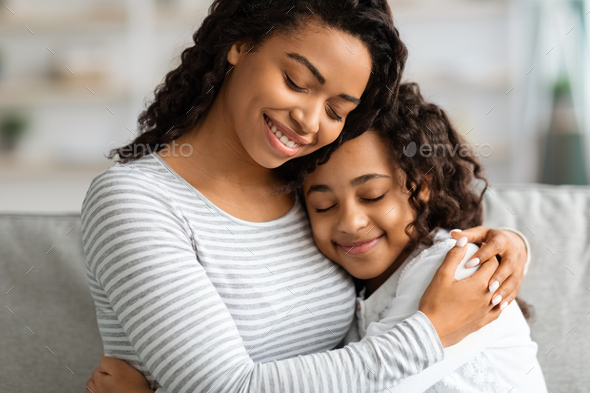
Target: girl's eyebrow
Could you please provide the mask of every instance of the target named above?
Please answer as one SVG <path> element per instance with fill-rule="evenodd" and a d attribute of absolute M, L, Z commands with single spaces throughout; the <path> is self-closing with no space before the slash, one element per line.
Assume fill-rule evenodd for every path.
<path fill-rule="evenodd" d="M 370 180 L 380 178 L 390 178 L 390 176 L 384 175 L 383 174 L 371 173 L 372 174 L 368 174 L 362 175 L 350 181 L 351 186 L 358 186 L 363 184 Z"/>
<path fill-rule="evenodd" d="M 329 192 L 333 190 L 328 186 L 324 184 L 317 184 L 319 185 L 311 185 L 309 189 L 306 194 L 308 197 L 310 193 L 315 192 Z"/>
<path fill-rule="evenodd" d="M 390 178 L 390 176 L 376 173 L 369 174 L 365 174 L 355 178 L 350 181 L 351 186 L 358 186 L 363 184 L 371 180 L 381 178 Z M 327 185 L 323 184 L 318 184 L 313 186 L 312 184 L 306 194 L 308 197 L 310 193 L 315 192 L 329 192 L 333 189 Z"/>
<path fill-rule="evenodd" d="M 286 55 L 291 58 L 306 66 L 318 81 L 322 85 L 324 85 L 326 80 L 315 66 L 305 57 L 297 53 L 293 53 L 287 52 Z M 355 104 L 358 105 L 361 103 L 360 99 L 349 95 L 344 93 L 342 93 L 337 96 Z"/>

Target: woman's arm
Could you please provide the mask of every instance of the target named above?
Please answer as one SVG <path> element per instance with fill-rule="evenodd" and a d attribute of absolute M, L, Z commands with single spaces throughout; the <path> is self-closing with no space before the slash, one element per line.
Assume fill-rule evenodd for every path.
<path fill-rule="evenodd" d="M 497 317 L 497 313 L 491 312 L 489 295 L 485 294 L 477 298 L 465 299 L 460 294 L 483 292 L 492 271 L 483 273 L 469 285 L 453 282 L 453 272 L 465 249 L 452 253 L 429 288 L 431 292 L 418 312 L 386 333 L 342 349 L 262 364 L 252 362 L 230 313 L 197 259 L 183 217 L 165 193 L 147 176 L 123 177 L 110 172 L 93 180 L 82 208 L 83 241 L 89 274 L 99 283 L 137 355 L 155 378 L 169 392 L 237 392 L 288 391 L 327 392 L 380 391 L 442 359 L 442 345 L 450 345 Z"/>
<path fill-rule="evenodd" d="M 380 321 L 370 323 L 367 329 L 365 337 L 378 335 L 404 320 L 408 316 L 413 314 L 418 308 L 420 299 L 443 260 L 447 251 L 453 247 L 454 240 L 449 239 L 425 251 L 408 263 L 399 279 L 395 297 L 391 301 L 390 308 Z M 419 393 L 424 391 L 464 364 L 468 362 L 477 354 L 489 346 L 492 340 L 491 327 L 498 321 L 494 322 L 471 334 L 460 342 L 453 346 L 445 349 L 445 359 L 429 367 L 418 374 L 406 378 L 398 385 L 390 389 L 394 393 Z M 458 268 L 455 277 L 459 279 L 468 279 L 478 268 L 465 269 L 464 265 L 480 247 L 470 243 L 466 254 Z M 495 265 L 499 265 L 497 261 L 489 261 Z"/>

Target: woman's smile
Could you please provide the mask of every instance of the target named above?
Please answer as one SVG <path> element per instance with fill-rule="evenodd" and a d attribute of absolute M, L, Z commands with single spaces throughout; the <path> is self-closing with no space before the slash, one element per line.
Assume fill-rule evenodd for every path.
<path fill-rule="evenodd" d="M 286 157 L 291 157 L 297 154 L 304 145 L 309 145 L 310 143 L 291 129 L 275 120 L 263 115 L 265 129 L 266 129 L 267 138 L 274 149 L 282 155 Z"/>

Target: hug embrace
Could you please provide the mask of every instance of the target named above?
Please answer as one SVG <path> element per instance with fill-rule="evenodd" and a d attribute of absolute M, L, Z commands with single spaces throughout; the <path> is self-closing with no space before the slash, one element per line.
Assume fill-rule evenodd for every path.
<path fill-rule="evenodd" d="M 115 164 L 92 180 L 81 209 L 88 282 L 94 301 L 105 355 L 87 383 L 86 390 L 95 393 L 184 392 L 546 392 L 546 388 L 526 319 L 527 305 L 516 298 L 530 259 L 526 238 L 515 230 L 483 228 L 482 198 L 488 186 L 481 165 L 469 150 L 448 156 L 407 154 L 409 144 L 454 147 L 463 142 L 443 110 L 424 100 L 416 83 L 401 83 L 407 52 L 395 26 L 386 0 L 308 0 L 293 2 L 266 0 L 215 0 L 201 26 L 193 35 L 194 45 L 182 51 L 181 62 L 156 89 L 153 102 L 139 117 L 140 135 L 128 145 L 111 151 L 109 158 L 120 157 Z M 190 147 L 190 154 L 170 154 L 164 146 L 174 144 Z"/>

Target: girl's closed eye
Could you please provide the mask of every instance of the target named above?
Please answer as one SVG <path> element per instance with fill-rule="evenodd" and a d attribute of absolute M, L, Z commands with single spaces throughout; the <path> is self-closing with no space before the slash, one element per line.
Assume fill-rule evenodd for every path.
<path fill-rule="evenodd" d="M 360 198 L 364 201 L 369 202 L 375 202 L 379 201 L 383 199 L 387 193 L 385 193 L 375 198 Z"/>
<path fill-rule="evenodd" d="M 335 204 L 326 208 L 317 208 L 315 209 L 317 213 L 323 213 L 328 211 L 334 207 L 335 206 L 336 206 Z"/>

